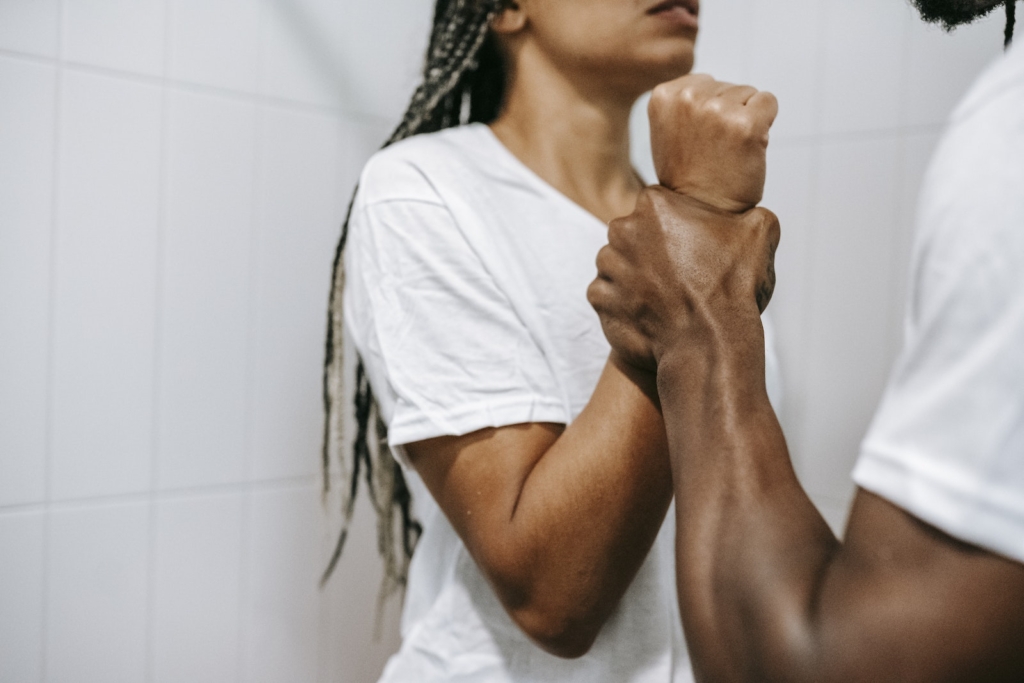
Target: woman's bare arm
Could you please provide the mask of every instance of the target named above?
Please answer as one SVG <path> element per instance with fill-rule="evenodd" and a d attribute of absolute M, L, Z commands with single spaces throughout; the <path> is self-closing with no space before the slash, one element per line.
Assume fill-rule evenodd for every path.
<path fill-rule="evenodd" d="M 647 556 L 665 516 L 673 492 L 664 429 L 657 402 L 653 375 L 632 369 L 612 358 L 607 364 L 592 397 L 580 416 L 568 426 L 537 423 L 483 430 L 460 437 L 441 437 L 406 445 L 410 460 L 517 624 L 544 649 L 562 657 L 584 655 Z"/>

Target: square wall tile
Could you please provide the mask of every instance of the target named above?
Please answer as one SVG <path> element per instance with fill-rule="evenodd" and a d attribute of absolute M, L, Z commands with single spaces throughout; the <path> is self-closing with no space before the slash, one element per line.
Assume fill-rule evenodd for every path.
<path fill-rule="evenodd" d="M 850 474 L 861 441 L 880 398 L 892 361 L 890 327 L 893 306 L 901 305 L 894 292 L 893 251 L 898 231 L 899 139 L 890 137 L 880 139 L 822 145 L 817 189 L 814 239 L 809 258 L 812 267 L 807 304 L 809 319 L 807 344 L 804 354 L 807 375 L 804 417 L 798 471 L 806 488 L 812 493 L 843 500 L 850 486 Z"/>
<path fill-rule="evenodd" d="M 64 58 L 69 61 L 151 75 L 163 75 L 165 19 L 165 0 L 67 0 L 64 4 L 63 20 L 64 28 Z"/>
<path fill-rule="evenodd" d="M 1005 15 L 1001 8 L 997 8 L 992 14 L 976 23 L 962 27 L 950 34 L 933 24 L 926 24 L 919 20 L 912 21 L 909 29 L 908 69 L 907 84 L 904 96 L 904 123 L 908 125 L 944 124 L 954 107 L 966 94 L 970 86 L 987 65 L 1003 53 L 1003 32 L 1005 24 Z"/>
<path fill-rule="evenodd" d="M 147 85 L 68 71 L 64 78 L 61 163 L 56 254 L 56 307 L 54 325 L 54 351 L 52 492 L 56 499 L 140 491 L 149 487 L 152 437 L 161 102 L 160 90 Z"/>
<path fill-rule="evenodd" d="M 0 611 L 0 680 L 21 683 L 40 682 L 42 673 L 42 649 L 44 550 L 44 513 L 39 512 L 0 513 Z"/>
<path fill-rule="evenodd" d="M 239 618 L 242 557 L 242 518 L 245 493 L 238 492 L 224 495 L 189 497 L 157 502 L 156 549 L 153 626 L 153 682 L 158 683 L 177 683 L 181 681 L 218 683 L 238 680 L 239 644 Z"/>
<path fill-rule="evenodd" d="M 751 27 L 757 27 L 750 31 L 748 82 L 759 89 L 770 91 L 778 98 L 780 105 L 779 113 L 771 132 L 773 143 L 785 138 L 807 136 L 816 132 L 819 115 L 819 83 L 821 75 L 821 54 L 824 48 L 821 32 L 825 0 L 791 0 L 785 3 L 774 0 L 752 0 L 749 11 Z"/>
<path fill-rule="evenodd" d="M 324 597 L 319 588 L 319 578 L 324 566 L 321 543 L 324 519 L 320 503 L 320 488 L 312 484 L 307 486 L 254 492 L 251 501 L 248 593 L 245 599 L 246 611 L 243 615 L 246 624 L 247 640 L 245 644 L 245 679 L 251 683 L 288 681 L 298 683 L 312 683 L 317 679 L 318 651 L 321 604 Z"/>
<path fill-rule="evenodd" d="M 177 92 L 170 99 L 166 215 L 162 271 L 159 446 L 158 479 L 161 489 L 240 481 L 243 474 L 246 398 L 246 373 L 249 302 L 249 261 L 252 227 L 255 130 L 255 105 L 228 99 Z"/>
<path fill-rule="evenodd" d="M 259 15 L 262 3 L 252 0 L 170 0 L 170 78 L 254 93 L 257 84 Z"/>
<path fill-rule="evenodd" d="M 47 407 L 53 175 L 55 68 L 0 56 L 0 134 L 0 322 L 0 471 L 0 506 L 39 501 L 45 496 L 46 418 Z"/>
<path fill-rule="evenodd" d="M 47 680 L 81 683 L 136 683 L 145 680 L 147 623 L 147 587 L 149 531 L 149 503 L 65 507 L 51 512 L 47 576 L 49 590 L 47 624 Z"/>
<path fill-rule="evenodd" d="M 0 49 L 4 49 L 29 53 L 40 56 L 53 57 L 57 56 L 58 32 L 59 0 L 4 0 L 0 5 Z"/>
<path fill-rule="evenodd" d="M 337 122 L 331 118 L 270 108 L 265 111 L 261 144 L 256 291 L 251 475 L 259 480 L 317 474 L 318 470 L 322 415 L 320 387 L 326 310 L 332 260 L 347 200 L 337 185 L 340 146 Z"/>
<path fill-rule="evenodd" d="M 907 3 L 884 0 L 823 0 L 826 7 L 824 65 L 822 88 L 821 132 L 830 133 L 893 129 L 900 123 L 900 108 L 906 60 L 906 30 L 913 11 Z"/>

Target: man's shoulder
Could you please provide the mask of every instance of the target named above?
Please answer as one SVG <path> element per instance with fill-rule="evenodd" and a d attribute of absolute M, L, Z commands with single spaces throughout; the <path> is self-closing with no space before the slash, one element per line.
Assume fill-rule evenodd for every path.
<path fill-rule="evenodd" d="M 957 108 L 939 144 L 923 184 L 919 218 L 920 236 L 932 241 L 941 241 L 960 252 L 971 244 L 979 246 L 997 241 L 1010 246 L 1024 259 L 1024 156 L 1024 50 L 1003 57 L 984 73 Z"/>
<path fill-rule="evenodd" d="M 968 121 L 973 117 L 986 111 L 1012 108 L 1019 98 L 1024 97 L 1024 41 L 1018 41 L 1009 51 L 993 60 L 973 83 L 952 114 L 950 122 L 954 125 Z"/>

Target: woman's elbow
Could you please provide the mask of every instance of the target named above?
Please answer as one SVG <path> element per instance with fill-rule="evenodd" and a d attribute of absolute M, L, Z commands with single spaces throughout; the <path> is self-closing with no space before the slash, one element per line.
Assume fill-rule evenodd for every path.
<path fill-rule="evenodd" d="M 560 658 L 575 659 L 587 654 L 595 641 L 604 621 L 594 617 L 581 617 L 569 614 L 562 610 L 555 608 L 525 610 L 513 613 L 513 618 L 522 631 L 534 642 L 545 651 Z"/>

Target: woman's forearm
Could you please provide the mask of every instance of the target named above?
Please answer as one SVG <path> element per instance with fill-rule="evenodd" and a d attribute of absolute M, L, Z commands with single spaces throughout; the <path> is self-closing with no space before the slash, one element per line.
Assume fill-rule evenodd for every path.
<path fill-rule="evenodd" d="M 610 360 L 587 407 L 536 464 L 525 480 L 508 526 L 509 538 L 532 558 L 529 575 L 529 601 L 520 609 L 510 610 L 523 622 L 539 620 L 539 630 L 551 628 L 553 642 L 564 636 L 569 654 L 585 651 L 629 585 L 649 551 L 662 524 L 672 496 L 671 475 L 663 422 L 658 408 L 653 379 Z"/>
<path fill-rule="evenodd" d="M 673 493 L 665 433 L 652 375 L 633 370 L 611 358 L 607 364 L 588 405 L 568 427 L 535 423 L 484 430 L 460 437 L 442 437 L 407 445 L 410 459 L 512 617 L 527 634 L 552 653 L 570 658 L 586 652 L 644 561 L 660 529 Z"/>

